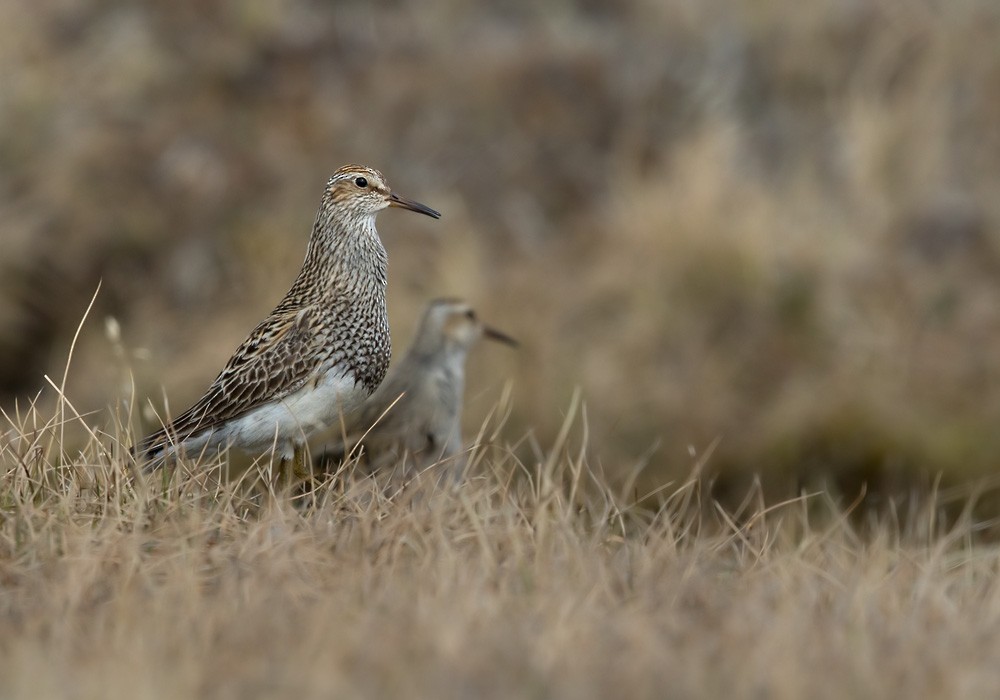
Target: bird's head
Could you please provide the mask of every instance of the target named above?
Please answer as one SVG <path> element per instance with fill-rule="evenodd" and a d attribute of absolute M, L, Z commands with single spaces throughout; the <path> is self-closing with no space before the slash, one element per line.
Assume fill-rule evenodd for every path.
<path fill-rule="evenodd" d="M 328 181 L 325 196 L 330 205 L 343 212 L 347 219 L 366 219 L 372 217 L 378 212 L 388 207 L 397 207 L 424 214 L 436 218 L 440 218 L 440 213 L 420 203 L 401 197 L 389 188 L 383 176 L 378 170 L 360 165 L 347 165 L 337 170 Z"/>
<path fill-rule="evenodd" d="M 446 298 L 433 300 L 426 310 L 419 333 L 422 338 L 446 349 L 466 351 L 481 337 L 493 340 L 515 347 L 519 344 L 511 337 L 483 323 L 471 306 L 463 300 Z"/>

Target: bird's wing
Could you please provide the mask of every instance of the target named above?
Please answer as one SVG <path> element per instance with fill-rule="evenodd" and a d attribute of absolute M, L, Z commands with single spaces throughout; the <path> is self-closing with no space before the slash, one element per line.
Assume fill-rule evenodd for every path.
<path fill-rule="evenodd" d="M 293 313 L 271 316 L 256 327 L 233 355 L 202 398 L 168 425 L 144 439 L 137 449 L 138 453 L 150 456 L 172 442 L 179 443 L 200 432 L 217 427 L 243 415 L 267 402 L 283 398 L 304 386 L 322 360 L 313 347 L 315 335 L 316 315 L 309 307 Z"/>

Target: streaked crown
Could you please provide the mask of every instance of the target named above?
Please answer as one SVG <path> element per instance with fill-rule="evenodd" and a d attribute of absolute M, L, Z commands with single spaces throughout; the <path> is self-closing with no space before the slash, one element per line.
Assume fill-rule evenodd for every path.
<path fill-rule="evenodd" d="M 352 164 L 339 168 L 330 178 L 327 184 L 326 193 L 328 200 L 336 206 L 347 210 L 356 216 L 373 215 L 389 206 L 390 190 L 383 175 L 376 169 Z"/>
<path fill-rule="evenodd" d="M 328 180 L 324 200 L 327 207 L 343 213 L 349 218 L 362 218 L 374 216 L 378 212 L 390 206 L 403 208 L 437 218 L 441 217 L 438 212 L 422 204 L 404 198 L 392 192 L 381 172 L 373 168 L 354 164 L 340 167 Z"/>

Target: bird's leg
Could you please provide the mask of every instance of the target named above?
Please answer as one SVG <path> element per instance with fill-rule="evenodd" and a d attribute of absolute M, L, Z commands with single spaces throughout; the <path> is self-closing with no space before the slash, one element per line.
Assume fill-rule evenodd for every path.
<path fill-rule="evenodd" d="M 302 444 L 296 444 L 293 451 L 292 466 L 292 472 L 291 476 L 293 480 L 304 480 L 309 478 L 310 474 L 308 452 L 306 445 Z"/>
<path fill-rule="evenodd" d="M 307 446 L 294 443 L 291 457 L 282 456 L 279 461 L 276 477 L 273 485 L 276 492 L 283 490 L 290 490 L 296 483 L 308 479 L 311 475 Z"/>
<path fill-rule="evenodd" d="M 310 491 L 313 474 L 308 448 L 305 444 L 293 444 L 292 454 L 288 456 L 282 455 L 277 461 L 276 468 L 271 477 L 270 491 L 272 503 L 280 492 L 290 496 L 294 500 L 303 493 Z"/>
<path fill-rule="evenodd" d="M 294 450 L 291 457 L 282 456 L 278 463 L 278 467 L 274 476 L 273 489 L 275 493 L 279 493 L 286 489 L 292 484 L 295 467 L 296 453 Z"/>

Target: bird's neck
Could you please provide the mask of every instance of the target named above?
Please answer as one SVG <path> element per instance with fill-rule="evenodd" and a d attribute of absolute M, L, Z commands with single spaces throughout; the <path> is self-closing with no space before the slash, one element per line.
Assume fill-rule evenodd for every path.
<path fill-rule="evenodd" d="M 437 366 L 442 368 L 449 374 L 463 374 L 463 370 L 468 354 L 468 348 L 461 344 L 442 339 L 439 335 L 428 332 L 419 334 L 414 339 L 408 353 L 417 363 Z"/>
<path fill-rule="evenodd" d="M 387 277 L 387 255 L 376 230 L 374 215 L 359 219 L 343 220 L 333 217 L 329 218 L 317 217 L 307 250 L 306 257 L 299 278 L 296 282 L 327 294 L 345 294 L 361 296 L 384 293 Z"/>

